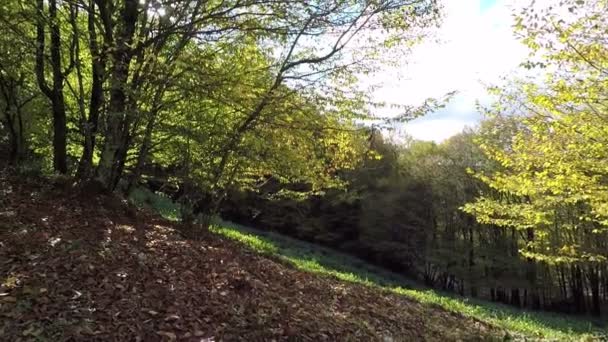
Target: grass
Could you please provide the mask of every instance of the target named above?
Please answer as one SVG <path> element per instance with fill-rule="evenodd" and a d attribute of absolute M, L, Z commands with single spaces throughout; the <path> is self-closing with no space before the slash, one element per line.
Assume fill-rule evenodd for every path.
<path fill-rule="evenodd" d="M 545 312 L 537 312 L 521 310 L 505 305 L 479 300 L 465 298 L 425 288 L 409 279 L 374 266 L 354 257 L 315 245 L 270 232 L 261 231 L 226 222 L 216 221 L 211 228 L 212 232 L 237 241 L 262 254 L 274 257 L 291 264 L 300 270 L 337 278 L 343 281 L 358 283 L 381 288 L 398 294 L 407 296 L 429 305 L 433 305 L 490 323 L 516 335 L 553 340 L 576 341 L 595 341 L 601 339 L 608 339 L 608 334 L 605 327 L 600 327 L 598 322 L 574 316 L 561 315 Z"/>
<path fill-rule="evenodd" d="M 178 221 L 181 216 L 181 212 L 179 204 L 175 203 L 167 196 L 161 193 L 154 193 L 146 188 L 136 187 L 129 195 L 129 200 L 139 207 L 145 207 L 153 209 L 159 213 L 163 217 L 172 221 Z"/>
<path fill-rule="evenodd" d="M 575 341 L 585 341 L 608 340 L 607 324 L 574 316 L 520 310 L 510 306 L 479 300 L 465 298 L 423 287 L 412 280 L 367 263 L 355 257 L 326 248 L 271 232 L 263 231 L 215 219 L 210 229 L 214 233 L 239 242 L 259 253 L 276 258 L 292 265 L 301 270 L 335 278 L 345 281 L 376 287 L 415 299 L 420 302 L 481 320 L 506 330 L 515 335 L 552 340 Z M 136 204 L 151 207 L 170 220 L 178 220 L 180 216 L 179 205 L 174 203 L 168 198 L 143 189 L 136 189 L 129 198 Z"/>

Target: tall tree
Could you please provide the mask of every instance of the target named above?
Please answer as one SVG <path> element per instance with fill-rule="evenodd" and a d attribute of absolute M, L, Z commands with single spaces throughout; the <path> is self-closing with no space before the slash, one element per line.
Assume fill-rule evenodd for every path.
<path fill-rule="evenodd" d="M 64 70 L 63 63 L 61 24 L 61 19 L 59 15 L 60 9 L 66 5 L 56 0 L 49 0 L 47 5 L 43 0 L 36 0 L 36 74 L 39 87 L 42 92 L 51 102 L 53 126 L 53 167 L 56 172 L 63 173 L 68 173 L 67 156 L 67 128 L 66 107 L 64 95 L 64 79 L 71 71 L 74 65 L 73 55 L 68 66 Z M 47 82 L 46 64 L 50 65 L 51 83 Z M 48 30 L 50 37 L 50 44 L 47 49 L 46 38 Z M 46 57 L 49 50 L 50 58 Z"/>

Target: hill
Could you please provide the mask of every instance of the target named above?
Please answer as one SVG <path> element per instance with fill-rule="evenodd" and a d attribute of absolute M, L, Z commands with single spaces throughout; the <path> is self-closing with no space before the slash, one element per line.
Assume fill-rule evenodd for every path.
<path fill-rule="evenodd" d="M 93 195 L 85 190 L 72 188 L 68 180 L 26 180 L 3 173 L 0 179 L 0 318 L 0 339 L 9 341 L 116 340 L 127 341 L 314 340 L 443 341 L 460 340 L 501 340 L 513 335 L 500 328 L 475 318 L 378 287 L 341 280 L 337 277 L 308 272 L 280 258 L 264 255 L 230 238 L 230 231 L 217 228 L 195 240 L 186 239 L 179 233 L 177 224 L 145 209 L 139 209 L 114 195 Z"/>

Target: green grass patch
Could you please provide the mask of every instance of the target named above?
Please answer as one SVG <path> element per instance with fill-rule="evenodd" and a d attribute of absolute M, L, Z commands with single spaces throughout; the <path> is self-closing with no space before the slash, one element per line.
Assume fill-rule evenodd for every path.
<path fill-rule="evenodd" d="M 134 188 L 129 195 L 129 200 L 139 207 L 146 207 L 154 210 L 167 219 L 173 221 L 178 221 L 181 217 L 181 212 L 179 204 L 175 203 L 167 196 L 161 193 L 155 193 L 143 187 Z"/>
<path fill-rule="evenodd" d="M 425 304 L 438 306 L 444 309 L 481 320 L 509 331 L 514 335 L 523 335 L 534 338 L 569 341 L 592 341 L 608 339 L 605 323 L 589 319 L 546 312 L 537 312 L 522 310 L 505 305 L 474 299 L 469 299 L 425 288 L 411 280 L 367 263 L 357 258 L 326 248 L 270 232 L 261 231 L 246 227 L 216 220 L 211 227 L 211 231 L 230 239 L 238 241 L 259 253 L 277 258 L 293 265 L 298 269 L 336 278 L 342 280 L 377 287 L 407 296 Z"/>

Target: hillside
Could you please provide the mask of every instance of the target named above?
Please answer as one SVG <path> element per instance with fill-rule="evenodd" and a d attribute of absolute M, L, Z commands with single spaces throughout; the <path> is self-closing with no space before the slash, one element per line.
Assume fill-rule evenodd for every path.
<path fill-rule="evenodd" d="M 524 310 L 509 305 L 456 295 L 448 292 L 437 291 L 411 279 L 371 264 L 354 256 L 315 244 L 296 239 L 272 231 L 256 229 L 216 219 L 210 228 L 211 232 L 236 241 L 260 254 L 265 255 L 300 270 L 334 278 L 351 283 L 361 284 L 414 299 L 420 303 L 485 322 L 494 327 L 501 328 L 505 331 L 504 340 L 592 341 L 597 340 L 606 340 L 606 322 L 599 319 L 591 319 L 585 316 L 561 315 L 549 312 Z M 178 220 L 180 207 L 165 196 L 153 193 L 141 187 L 132 193 L 129 200 L 137 205 L 150 208 L 171 220 Z"/>
<path fill-rule="evenodd" d="M 527 337 L 551 340 L 599 340 L 602 330 L 583 320 L 547 314 L 525 312 L 488 303 L 464 301 L 423 289 L 406 279 L 343 254 L 288 238 L 222 222 L 196 240 L 184 239 L 175 221 L 158 216 L 157 211 L 170 217 L 175 210 L 157 198 L 138 198 L 157 210 L 142 209 L 114 195 L 89 196 L 86 189 L 74 187 L 68 178 L 27 180 L 2 173 L 1 178 L 0 243 L 0 316 L 0 339 L 9 341 L 118 340 L 152 341 L 311 340 L 394 341 L 517 340 Z"/>
<path fill-rule="evenodd" d="M 503 332 L 478 321 L 418 303 L 406 297 L 297 270 L 277 261 L 257 255 L 229 240 L 209 234 L 196 241 L 186 240 L 176 233 L 174 224 L 152 213 L 135 209 L 111 196 L 74 195 L 52 182 L 40 181 L 16 182 L 3 177 L 2 184 L 0 271 L 2 282 L 0 294 L 1 339 L 14 341 L 79 340 L 197 340 L 284 340 L 294 338 L 301 340 L 427 340 L 482 339 L 503 336 Z"/>

